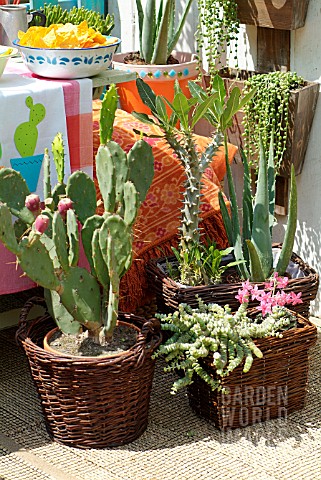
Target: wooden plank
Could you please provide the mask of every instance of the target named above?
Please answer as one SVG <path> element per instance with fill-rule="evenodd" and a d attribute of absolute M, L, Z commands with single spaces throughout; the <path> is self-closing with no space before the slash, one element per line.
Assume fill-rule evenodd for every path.
<path fill-rule="evenodd" d="M 287 215 L 288 211 L 288 207 L 289 185 L 289 180 L 290 179 L 279 176 L 276 177 L 275 192 L 275 214 L 280 215 Z"/>
<path fill-rule="evenodd" d="M 257 61 L 256 70 L 261 73 L 264 73 L 277 70 L 281 70 L 285 71 L 290 70 L 290 31 L 258 27 L 257 30 Z"/>
<path fill-rule="evenodd" d="M 119 83 L 131 81 L 136 79 L 136 72 L 127 72 L 116 70 L 112 70 L 110 69 L 95 76 L 91 77 L 94 88 L 97 87 L 108 85 L 112 83 L 118 84 Z"/>
<path fill-rule="evenodd" d="M 238 7 L 238 16 L 240 20 L 240 23 L 262 27 L 289 30 L 294 30 L 304 26 L 309 2 L 309 0 L 236 0 Z"/>

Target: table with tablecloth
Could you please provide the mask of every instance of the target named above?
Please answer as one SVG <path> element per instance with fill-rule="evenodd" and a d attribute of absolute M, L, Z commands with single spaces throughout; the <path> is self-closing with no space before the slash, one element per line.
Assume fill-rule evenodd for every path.
<path fill-rule="evenodd" d="M 82 169 L 92 176 L 93 164 L 92 115 L 92 83 L 90 79 L 56 81 L 41 78 L 34 75 L 21 63 L 10 59 L 3 75 L 0 79 L 0 167 L 11 167 L 19 170 L 26 180 L 30 190 L 42 195 L 43 173 L 42 162 L 45 147 L 51 151 L 51 143 L 54 137 L 58 132 L 62 133 L 65 149 L 65 166 L 66 176 L 75 170 Z M 30 279 L 22 275 L 22 271 L 16 265 L 16 258 L 0 243 L 0 295 L 7 294 L 31 288 L 34 284 Z M 51 170 L 53 185 L 56 178 L 54 165 L 52 163 Z"/>

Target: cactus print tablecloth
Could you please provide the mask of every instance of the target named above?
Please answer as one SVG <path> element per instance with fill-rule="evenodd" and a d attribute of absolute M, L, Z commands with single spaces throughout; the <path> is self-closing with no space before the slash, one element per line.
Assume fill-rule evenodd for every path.
<path fill-rule="evenodd" d="M 9 167 L 19 170 L 26 180 L 30 191 L 42 195 L 42 162 L 45 147 L 51 149 L 51 143 L 55 135 L 59 132 L 63 134 L 65 149 L 65 167 L 66 177 L 71 171 L 82 169 L 91 175 L 93 167 L 92 116 L 92 83 L 90 79 L 60 81 L 56 80 L 43 79 L 32 74 L 23 64 L 10 60 L 3 75 L 0 79 L 0 166 Z M 12 293 L 33 287 L 34 283 L 26 277 L 21 277 L 22 272 L 16 268 L 14 256 L 0 244 L 0 294 Z M 55 169 L 52 164 L 52 183 L 55 184 Z"/>

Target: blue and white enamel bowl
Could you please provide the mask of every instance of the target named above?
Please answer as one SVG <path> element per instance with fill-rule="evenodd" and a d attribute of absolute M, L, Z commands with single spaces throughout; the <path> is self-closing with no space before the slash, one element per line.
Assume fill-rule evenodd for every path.
<path fill-rule="evenodd" d="M 121 41 L 118 37 L 106 37 L 107 39 L 114 40 L 110 44 L 98 47 L 73 49 L 54 48 L 39 48 L 23 46 L 19 44 L 19 40 L 16 40 L 12 43 L 17 47 L 21 54 L 23 61 L 30 71 L 42 77 L 57 79 L 74 79 L 94 76 L 108 69 L 111 63 L 113 54 L 116 50 Z"/>

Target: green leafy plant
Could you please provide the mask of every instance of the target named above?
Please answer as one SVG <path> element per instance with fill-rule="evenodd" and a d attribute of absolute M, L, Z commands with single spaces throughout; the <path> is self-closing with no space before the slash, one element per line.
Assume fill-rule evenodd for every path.
<path fill-rule="evenodd" d="M 183 257 L 176 248 L 172 247 L 174 254 L 179 265 L 190 265 L 195 277 L 195 282 L 204 284 L 206 285 L 222 283 L 222 276 L 226 270 L 239 264 L 239 261 L 231 261 L 226 264 L 223 263 L 223 259 L 233 252 L 233 247 L 221 250 L 216 248 L 216 243 L 208 238 L 205 243 L 195 244 L 190 250 L 186 250 Z M 179 268 L 175 268 L 170 262 L 167 262 L 167 268 L 171 278 L 179 280 L 180 276 Z M 193 281 L 189 283 L 195 283 Z"/>
<path fill-rule="evenodd" d="M 142 79 L 137 79 L 137 88 L 142 100 L 151 110 L 153 118 L 145 114 L 133 113 L 137 118 L 146 123 L 156 124 L 162 129 L 164 138 L 173 149 L 181 162 L 186 174 L 185 188 L 183 194 L 183 203 L 181 213 L 181 222 L 179 230 L 179 250 L 181 282 L 188 285 L 196 285 L 202 283 L 205 274 L 199 273 L 199 266 L 191 262 L 191 256 L 199 247 L 201 236 L 199 227 L 201 198 L 202 177 L 220 145 L 224 144 L 228 164 L 227 129 L 231 124 L 234 115 L 248 100 L 253 93 L 241 98 L 239 89 L 235 87 L 227 100 L 223 79 L 216 75 L 213 84 L 212 95 L 208 96 L 200 86 L 193 82 L 189 82 L 189 87 L 191 98 L 187 99 L 176 81 L 174 100 L 170 102 L 162 96 L 156 96 L 150 87 Z M 205 118 L 216 127 L 216 132 L 205 151 L 199 152 L 196 143 L 193 128 L 201 118 Z M 166 110 L 166 102 L 173 113 L 168 114 Z"/>
<path fill-rule="evenodd" d="M 244 117 L 243 121 L 244 129 L 244 150 L 250 162 L 254 164 L 260 150 L 260 140 L 262 143 L 266 157 L 268 153 L 272 134 L 274 138 L 274 160 L 276 171 L 278 171 L 281 165 L 287 142 L 289 121 L 289 100 L 291 92 L 304 84 L 303 78 L 298 76 L 295 72 L 282 72 L 278 71 L 265 74 L 259 74 L 251 76 L 245 83 L 245 92 L 255 89 L 255 94 L 244 108 Z"/>
<path fill-rule="evenodd" d="M 144 11 L 141 0 L 136 0 L 136 5 L 138 14 L 140 53 L 141 58 L 145 60 L 146 64 L 165 65 L 169 57 L 174 49 L 184 27 L 185 21 L 193 0 L 188 0 L 181 18 L 177 26 L 175 22 L 175 16 L 176 4 L 175 0 L 161 0 L 158 9 L 156 7 L 156 0 L 147 0 Z"/>
<path fill-rule="evenodd" d="M 243 364 L 243 372 L 247 373 L 251 368 L 254 357 L 262 358 L 263 354 L 253 340 L 270 336 L 282 337 L 282 332 L 296 326 L 296 316 L 282 305 L 286 304 L 291 305 L 302 302 L 299 294 L 285 294 L 282 289 L 286 285 L 287 279 L 274 275 L 270 282 L 261 290 L 255 289 L 249 282 L 243 283 L 238 296 L 240 306 L 236 312 L 232 313 L 228 305 L 222 307 L 216 304 L 206 304 L 199 298 L 199 308 L 193 308 L 186 304 L 180 304 L 178 311 L 167 315 L 163 314 L 156 315 L 161 319 L 162 329 L 171 332 L 171 336 L 156 352 L 155 357 L 163 355 L 168 365 L 164 368 L 166 372 L 178 371 L 183 375 L 173 383 L 171 393 L 175 394 L 180 389 L 192 383 L 194 375 L 198 375 L 210 386 L 212 390 L 221 389 L 221 379 L 227 376 L 238 366 Z M 248 304 L 250 297 L 255 298 L 260 302 L 256 312 L 249 317 Z"/>
<path fill-rule="evenodd" d="M 45 204 L 43 208 L 38 195 L 30 194 L 26 182 L 17 171 L 7 168 L 0 170 L 0 241 L 15 255 L 23 271 L 35 282 L 45 288 L 48 309 L 63 333 L 77 334 L 83 326 L 88 332 L 88 336 L 97 342 L 111 339 L 117 321 L 120 279 L 130 267 L 132 259 L 132 228 L 140 206 L 152 181 L 154 172 L 152 149 L 143 139 L 137 141 L 127 155 L 111 138 L 118 97 L 115 84 L 105 93 L 100 118 L 100 145 L 96 158 L 97 177 L 105 210 L 102 216 L 96 215 L 96 191 L 94 181 L 85 173 L 79 170 L 71 174 L 64 187 L 62 179 L 63 147 L 59 145 L 59 138 L 55 139 L 54 148 L 58 170 L 61 189 L 55 202 L 51 190 L 48 151 L 45 156 L 44 174 Z M 80 239 L 90 266 L 90 271 L 78 266 Z M 19 219 L 13 225 L 12 215 Z M 80 235 L 78 226 L 79 222 L 82 226 Z"/>
<path fill-rule="evenodd" d="M 239 31 L 239 22 L 237 14 L 237 5 L 236 0 L 198 0 L 199 20 L 196 36 L 198 47 L 198 56 L 200 60 L 204 54 L 207 61 L 207 70 L 210 76 L 210 82 L 222 67 L 226 67 L 226 62 L 224 65 L 222 59 L 233 41 L 237 40 L 237 36 Z M 237 43 L 235 43 L 235 60 L 237 60 Z"/>
<path fill-rule="evenodd" d="M 246 260 L 238 265 L 241 277 L 257 282 L 263 281 L 270 276 L 274 269 L 273 265 L 272 242 L 272 231 L 274 223 L 275 191 L 274 146 L 272 135 L 268 160 L 266 160 L 263 144 L 261 143 L 256 192 L 253 203 L 252 200 L 250 171 L 247 159 L 243 152 L 242 156 L 244 168 L 244 179 L 242 204 L 243 224 L 241 229 L 239 218 L 239 209 L 237 203 L 235 189 L 230 166 L 226 161 L 227 176 L 231 205 L 231 214 L 227 209 L 223 196 L 219 192 L 219 199 L 223 219 L 230 245 L 234 246 L 235 260 Z M 291 174 L 288 223 L 281 251 L 275 270 L 282 276 L 285 272 L 292 254 L 296 228 L 297 216 L 297 192 L 294 168 L 292 164 Z"/>
<path fill-rule="evenodd" d="M 95 11 L 81 7 L 74 7 L 69 10 L 64 9 L 59 5 L 45 4 L 41 10 L 46 16 L 46 28 L 53 24 L 63 24 L 70 23 L 74 25 L 79 25 L 82 21 L 87 21 L 88 26 L 94 29 L 104 35 L 109 35 L 114 27 L 114 19 L 112 15 L 108 14 L 106 16 Z M 36 17 L 30 25 L 37 25 L 37 19 Z"/>

